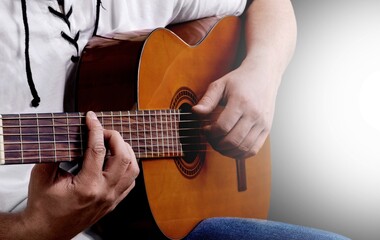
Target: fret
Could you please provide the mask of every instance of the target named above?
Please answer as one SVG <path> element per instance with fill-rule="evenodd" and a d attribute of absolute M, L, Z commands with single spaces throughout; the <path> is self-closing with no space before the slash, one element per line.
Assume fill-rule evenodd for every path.
<path fill-rule="evenodd" d="M 149 128 L 150 137 L 151 153 L 151 157 L 153 157 L 155 152 L 154 150 L 153 135 L 152 121 L 152 117 L 151 117 L 152 115 L 150 110 L 148 110 L 149 122 L 149 126 L 150 130 Z"/>
<path fill-rule="evenodd" d="M 173 122 L 174 110 L 172 114 L 172 112 L 171 108 L 169 111 L 170 123 L 170 131 L 172 138 L 171 136 L 171 141 L 170 145 L 172 148 L 176 146 L 174 144 L 175 141 L 173 133 L 174 129 L 173 128 Z M 175 150 L 171 150 L 171 154 L 174 156 L 175 156 L 174 151 Z"/>
<path fill-rule="evenodd" d="M 176 141 L 174 137 L 174 133 L 172 132 L 174 132 L 173 121 L 174 111 L 170 110 L 169 112 L 170 128 L 170 140 L 171 140 L 169 145 L 171 150 L 170 151 L 172 156 L 175 156 L 175 150 L 174 150 L 176 147 Z"/>
<path fill-rule="evenodd" d="M 67 128 L 66 129 L 67 133 L 67 137 L 68 145 L 67 144 L 68 150 L 67 148 L 69 159 L 72 159 L 71 155 L 71 151 L 70 147 L 71 149 L 70 143 L 71 145 L 70 138 L 70 127 L 68 117 L 68 113 L 66 113 L 66 124 Z"/>
<path fill-rule="evenodd" d="M 114 121 L 113 112 L 111 112 L 111 128 L 114 130 L 116 130 L 114 125 Z"/>
<path fill-rule="evenodd" d="M 99 120 L 103 126 L 106 124 L 104 120 L 104 112 L 100 112 L 100 119 Z"/>
<path fill-rule="evenodd" d="M 36 114 L 36 122 L 37 128 L 36 126 L 37 130 L 37 134 L 38 150 L 39 160 L 40 164 L 42 162 L 41 149 L 41 145 L 40 132 L 39 123 L 38 114 Z"/>
<path fill-rule="evenodd" d="M 21 119 L 21 115 L 19 113 L 18 117 L 19 125 L 19 129 L 20 143 L 20 147 L 21 159 L 21 163 L 24 163 L 24 156 L 23 141 L 22 133 L 21 122 L 20 117 Z"/>
<path fill-rule="evenodd" d="M 79 160 L 83 155 L 83 142 L 87 140 L 85 139 L 84 141 L 82 134 L 82 126 L 83 124 L 81 119 L 85 119 L 78 113 L 74 113 L 69 116 L 68 121 L 68 142 L 69 146 L 68 147 L 70 151 L 69 161 Z"/>
<path fill-rule="evenodd" d="M 170 144 L 170 132 L 168 120 L 170 116 L 171 115 L 167 112 L 165 112 L 165 122 L 166 132 L 165 130 L 166 136 L 165 143 L 164 143 L 167 150 L 167 154 L 169 157 L 172 153 Z"/>
<path fill-rule="evenodd" d="M 180 127 L 179 127 L 181 116 L 180 117 L 180 113 L 178 110 L 176 118 L 176 130 L 175 132 L 178 143 L 177 146 L 177 152 L 178 156 L 183 155 L 182 144 L 180 141 L 180 134 L 179 136 Z"/>
<path fill-rule="evenodd" d="M 3 127 L 2 116 L 0 113 L 0 165 L 6 164 L 5 163 L 5 157 L 4 146 L 4 142 Z"/>
<path fill-rule="evenodd" d="M 132 149 L 133 147 L 132 137 L 131 122 L 131 116 L 129 111 L 127 112 L 128 118 L 128 125 L 129 137 L 128 141 L 130 142 Z"/>
<path fill-rule="evenodd" d="M 156 147 L 155 151 L 158 157 L 159 156 L 160 156 L 159 140 L 159 132 L 158 125 L 157 110 L 154 110 L 155 122 L 154 120 L 155 126 L 155 138 L 156 142 L 155 147 Z"/>
<path fill-rule="evenodd" d="M 145 120 L 144 111 L 142 111 L 143 128 L 143 130 L 145 137 L 143 137 L 144 142 L 143 140 L 145 150 L 145 154 L 146 156 L 148 152 L 147 145 L 147 139 L 146 134 L 147 132 L 145 126 Z"/>
<path fill-rule="evenodd" d="M 38 126 L 39 138 L 38 138 L 40 149 L 44 149 L 40 151 L 40 162 L 44 161 L 46 162 L 49 158 L 49 162 L 56 161 L 55 151 L 46 151 L 46 149 L 55 149 L 55 141 L 54 136 L 55 138 L 54 132 L 55 130 L 53 126 L 52 119 L 54 118 L 49 118 L 51 114 L 38 114 L 36 117 Z"/>
<path fill-rule="evenodd" d="M 119 111 L 119 115 L 120 127 L 120 133 L 123 139 L 124 139 L 123 123 L 122 116 L 122 111 Z"/>
<path fill-rule="evenodd" d="M 162 146 L 162 154 L 164 157 L 165 153 L 165 146 L 164 142 L 165 144 L 164 138 L 163 123 L 162 111 L 160 109 L 160 120 L 161 130 Z"/>
<path fill-rule="evenodd" d="M 173 149 L 172 151 L 173 151 L 174 156 L 178 156 L 178 144 L 177 139 L 175 134 L 176 130 L 176 113 L 174 110 L 173 113 L 171 115 L 171 124 L 172 128 L 171 126 L 172 131 L 171 132 L 172 136 L 172 140 L 173 140 L 171 145 Z"/>
<path fill-rule="evenodd" d="M 53 124 L 55 127 L 55 136 L 56 152 L 57 158 L 53 160 L 56 161 L 68 161 L 71 159 L 67 156 L 69 155 L 68 146 L 67 141 L 68 143 L 68 134 L 67 117 L 64 116 L 66 115 L 61 114 L 57 114 L 54 116 L 56 116 L 53 120 Z M 62 151 L 58 149 L 66 149 Z"/>
<path fill-rule="evenodd" d="M 136 135 L 137 145 L 137 149 L 135 151 L 139 156 L 140 158 L 140 143 L 139 134 L 138 119 L 138 113 L 136 110 L 135 114 L 136 120 L 135 118 L 136 128 Z"/>
<path fill-rule="evenodd" d="M 77 117 L 78 122 L 82 124 L 79 124 L 79 131 L 80 147 L 80 155 L 83 156 L 84 156 L 84 142 L 83 135 L 84 135 L 82 126 L 83 124 L 80 122 L 82 122 L 81 118 L 82 120 L 82 116 L 79 112 L 78 115 L 78 119 Z"/>
<path fill-rule="evenodd" d="M 54 113 L 52 113 L 52 120 L 53 136 L 54 152 L 54 162 L 58 161 L 57 160 L 57 151 L 56 140 L 55 135 L 56 137 L 55 126 L 54 117 Z"/>

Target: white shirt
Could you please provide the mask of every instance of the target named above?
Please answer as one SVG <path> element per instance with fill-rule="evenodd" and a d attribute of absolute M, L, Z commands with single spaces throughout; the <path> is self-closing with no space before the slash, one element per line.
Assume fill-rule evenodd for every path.
<path fill-rule="evenodd" d="M 31 70 L 35 87 L 41 99 L 40 105 L 36 108 L 29 106 L 32 98 L 26 75 L 25 52 L 25 30 L 23 18 L 23 13 L 20 0 L 0 1 L 0 114 L 13 113 L 42 112 L 63 112 L 65 87 L 68 82 L 72 81 L 77 64 L 72 61 L 70 57 L 79 55 L 92 35 L 95 27 L 97 0 L 65 0 L 64 11 L 67 14 L 72 11 L 66 21 L 52 13 L 52 9 L 60 13 L 60 7 L 56 0 L 27 0 L 27 24 L 29 28 L 29 50 Z M 179 22 L 217 15 L 240 15 L 245 7 L 247 0 L 150 0 L 102 0 L 99 18 L 98 35 L 114 32 L 122 32 L 163 27 L 171 23 Z M 25 205 L 30 172 L 33 165 L 11 165 L 7 166 L 0 166 L 0 211 L 11 211 L 22 209 Z M 76 42 L 78 47 L 63 38 L 62 32 L 73 39 L 79 31 L 79 37 Z"/>

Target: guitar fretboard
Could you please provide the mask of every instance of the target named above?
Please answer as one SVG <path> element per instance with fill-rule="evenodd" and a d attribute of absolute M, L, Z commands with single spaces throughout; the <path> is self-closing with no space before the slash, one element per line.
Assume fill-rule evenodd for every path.
<path fill-rule="evenodd" d="M 42 113 L 40 114 L 16 114 L 0 115 L 0 164 L 13 164 L 32 163 L 53 162 L 74 161 L 82 158 L 86 147 L 87 137 L 87 128 L 85 124 L 85 113 Z M 183 154 L 179 133 L 180 110 L 171 110 L 152 110 L 130 111 L 108 112 L 96 112 L 97 116 L 105 129 L 110 129 L 118 131 L 126 142 L 130 144 L 134 151 L 137 158 L 154 158 L 182 156 Z"/>

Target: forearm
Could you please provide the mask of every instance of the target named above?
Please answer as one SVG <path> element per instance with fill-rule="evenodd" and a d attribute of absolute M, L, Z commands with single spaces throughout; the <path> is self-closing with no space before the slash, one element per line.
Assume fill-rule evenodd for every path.
<path fill-rule="evenodd" d="M 263 66 L 270 69 L 272 73 L 281 76 L 289 63 L 294 51 L 296 43 L 297 27 L 292 5 L 290 0 L 254 0 L 252 4 L 248 7 L 247 11 L 245 31 L 246 36 L 246 47 L 247 55 L 242 64 L 247 67 L 252 67 Z M 278 85 L 281 77 L 278 77 L 278 82 L 275 83 Z"/>
<path fill-rule="evenodd" d="M 25 229 L 22 225 L 23 225 L 22 221 L 21 214 L 15 213 L 0 213 L 0 239 L 6 240 L 11 239 L 32 239 L 34 238 L 30 235 L 24 235 Z"/>

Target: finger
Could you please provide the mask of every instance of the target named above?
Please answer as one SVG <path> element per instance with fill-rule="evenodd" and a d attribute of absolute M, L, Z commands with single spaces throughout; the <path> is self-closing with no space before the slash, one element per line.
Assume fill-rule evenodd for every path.
<path fill-rule="evenodd" d="M 119 133 L 115 131 L 105 131 L 105 138 L 108 143 L 110 151 L 110 155 L 106 163 L 105 162 L 104 172 L 107 173 L 107 177 L 111 184 L 115 184 L 124 176 L 132 161 L 135 161 L 135 156 L 133 151 L 129 144 L 125 143 L 123 139 Z"/>
<path fill-rule="evenodd" d="M 135 159 L 131 161 L 130 162 L 127 169 L 127 170 L 118 182 L 116 187 L 115 188 L 115 193 L 118 194 L 118 202 L 125 198 L 126 195 L 134 188 L 136 179 L 139 173 L 139 167 L 136 160 Z"/>
<path fill-rule="evenodd" d="M 239 148 L 238 150 L 243 150 L 248 151 L 251 147 L 251 145 L 247 146 L 246 150 L 244 144 L 249 144 L 254 140 L 248 139 L 253 136 L 251 136 L 253 132 L 258 131 L 255 129 L 258 129 L 257 124 L 255 126 L 255 122 L 250 117 L 244 116 L 243 115 L 238 121 L 232 129 L 222 138 L 221 139 L 219 143 L 219 149 L 223 151 L 224 150 L 229 151 L 227 150 L 235 149 Z M 240 149 L 241 146 L 243 148 L 241 149 Z M 258 132 L 257 135 L 259 134 Z"/>
<path fill-rule="evenodd" d="M 59 163 L 46 163 L 44 164 L 40 163 L 42 164 L 36 164 L 33 168 L 31 174 L 31 181 L 35 181 L 39 183 L 42 183 L 53 182 L 57 176 L 59 165 Z"/>
<path fill-rule="evenodd" d="M 256 141 L 251 148 L 244 156 L 244 158 L 246 158 L 257 155 L 264 144 L 269 134 L 269 131 L 263 130 L 259 135 L 256 140 Z"/>
<path fill-rule="evenodd" d="M 245 158 L 251 156 L 256 155 L 257 151 L 254 151 L 257 149 L 253 147 L 258 144 L 259 137 L 265 130 L 261 128 L 257 123 L 249 132 L 239 145 L 229 149 L 229 150 L 224 151 L 223 154 L 235 158 L 241 157 L 239 158 Z"/>
<path fill-rule="evenodd" d="M 242 110 L 240 107 L 236 107 L 232 98 L 220 114 L 215 122 L 209 126 L 204 129 L 210 134 L 210 138 L 220 138 L 226 136 L 234 127 L 238 122 L 242 116 L 243 114 Z"/>
<path fill-rule="evenodd" d="M 94 112 L 91 111 L 86 114 L 86 122 L 88 129 L 88 141 L 87 148 L 85 152 L 84 157 L 82 168 L 78 175 L 78 176 L 90 174 L 91 175 L 97 175 L 102 172 L 106 152 L 106 148 L 104 144 L 104 139 L 103 128 L 101 124 L 97 118 Z"/>
<path fill-rule="evenodd" d="M 114 208 L 129 194 L 134 187 L 135 187 L 136 183 L 134 180 L 128 187 L 128 188 L 123 191 L 118 197 L 114 203 Z"/>
<path fill-rule="evenodd" d="M 218 105 L 221 100 L 222 100 L 225 87 L 225 83 L 222 81 L 215 81 L 210 84 L 206 92 L 197 104 L 192 108 L 195 113 L 201 115 L 206 115 L 211 113 Z"/>

